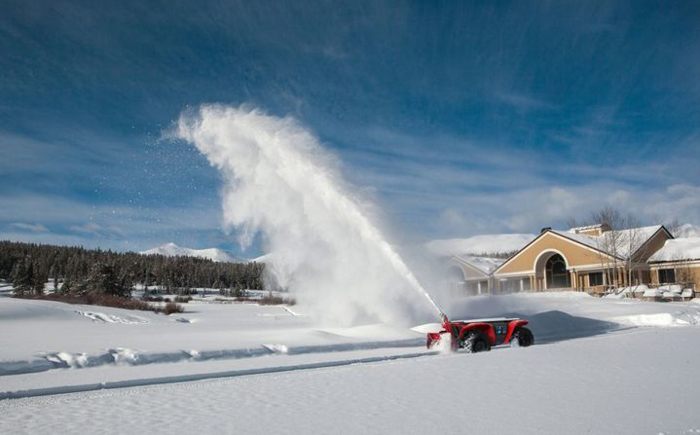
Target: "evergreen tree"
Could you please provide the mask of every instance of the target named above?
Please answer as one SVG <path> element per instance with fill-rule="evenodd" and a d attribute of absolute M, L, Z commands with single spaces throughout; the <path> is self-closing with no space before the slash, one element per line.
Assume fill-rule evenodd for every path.
<path fill-rule="evenodd" d="M 87 292 L 92 293 L 105 294 L 117 296 L 124 296 L 122 290 L 120 281 L 111 265 L 101 263 L 97 263 L 93 265 L 87 280 Z"/>
<path fill-rule="evenodd" d="M 4 241 L 0 241 L 0 278 L 11 281 L 19 294 L 42 293 L 47 280 L 52 277 L 55 288 L 60 278 L 64 281 L 64 287 L 59 293 L 85 294 L 88 290 L 128 296 L 134 282 L 171 289 L 180 289 L 185 293 L 190 289 L 198 287 L 227 289 L 244 288 L 263 289 L 262 276 L 264 265 L 255 263 L 219 263 L 206 259 L 187 257 L 167 257 L 160 255 L 147 255 L 96 250 L 87 250 L 80 247 L 61 247 Z M 95 265 L 99 265 L 109 265 L 107 269 Z"/>
<path fill-rule="evenodd" d="M 69 278 L 65 278 L 60 290 L 61 295 L 62 294 L 70 294 L 73 290 L 73 286 L 72 282 Z"/>
<path fill-rule="evenodd" d="M 32 290 L 34 295 L 41 295 L 44 293 L 45 285 L 48 279 L 48 272 L 40 267 L 36 268 L 32 267 L 33 271 L 32 278 Z"/>
<path fill-rule="evenodd" d="M 15 294 L 22 295 L 26 295 L 31 291 L 33 280 L 33 267 L 30 258 L 25 258 L 18 263 L 14 271 L 12 278 Z"/>

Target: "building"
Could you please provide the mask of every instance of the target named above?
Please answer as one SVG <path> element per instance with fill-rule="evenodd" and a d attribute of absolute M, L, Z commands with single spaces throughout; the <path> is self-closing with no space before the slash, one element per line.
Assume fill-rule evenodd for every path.
<path fill-rule="evenodd" d="M 680 284 L 695 289 L 700 288 L 700 238 L 674 239 L 670 232 L 662 225 L 651 226 L 614 231 L 605 225 L 593 225 L 563 231 L 546 228 L 507 259 L 501 259 L 482 256 L 454 256 L 450 258 L 451 269 L 461 271 L 460 284 L 467 294 L 492 294 L 533 291 L 572 290 L 600 294 L 612 288 L 640 285 Z"/>
<path fill-rule="evenodd" d="M 463 255 L 459 256 L 453 256 L 450 258 L 451 270 L 451 277 L 454 283 L 461 287 L 469 295 L 477 295 L 490 293 L 494 286 L 492 274 L 494 270 L 500 266 L 505 260 L 481 255 Z"/>
<path fill-rule="evenodd" d="M 649 263 L 651 274 L 651 285 L 677 284 L 681 284 L 688 287 L 693 286 L 695 290 L 700 289 L 700 237 L 693 237 L 691 238 L 682 238 L 667 240 L 661 249 L 654 253 L 649 259 Z"/>

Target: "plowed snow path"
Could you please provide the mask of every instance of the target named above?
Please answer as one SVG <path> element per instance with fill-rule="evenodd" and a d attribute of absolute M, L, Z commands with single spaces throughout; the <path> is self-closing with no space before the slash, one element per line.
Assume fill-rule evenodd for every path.
<path fill-rule="evenodd" d="M 84 433 L 87 427 L 92 433 L 139 433 L 147 428 L 150 433 L 341 433 L 502 433 L 685 434 L 700 428 L 700 416 L 697 412 L 700 383 L 697 375 L 700 364 L 700 327 L 679 328 L 644 328 L 520 349 L 504 349 L 476 355 L 461 354 L 204 381 L 4 401 L 0 402 L 0 433 Z"/>

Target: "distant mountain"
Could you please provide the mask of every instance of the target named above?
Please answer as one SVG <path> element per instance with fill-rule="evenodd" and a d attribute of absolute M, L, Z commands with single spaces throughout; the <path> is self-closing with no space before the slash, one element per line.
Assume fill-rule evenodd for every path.
<path fill-rule="evenodd" d="M 454 255 L 477 255 L 482 254 L 505 253 L 518 250 L 535 238 L 534 234 L 497 234 L 495 235 L 479 235 L 468 238 L 456 239 L 443 239 L 433 240 L 425 244 L 426 248 L 434 254 L 447 256 Z"/>
<path fill-rule="evenodd" d="M 262 263 L 266 263 L 270 260 L 271 256 L 272 255 L 268 253 L 260 256 L 259 257 L 247 260 L 249 262 Z"/>
<path fill-rule="evenodd" d="M 200 258 L 210 259 L 217 262 L 242 262 L 246 261 L 238 258 L 223 250 L 217 248 L 201 249 L 193 249 L 179 246 L 174 243 L 170 243 L 141 252 L 140 254 L 148 255 L 181 256 L 197 257 Z"/>
<path fill-rule="evenodd" d="M 680 226 L 675 230 L 673 235 L 677 238 L 681 238 L 700 237 L 700 226 L 693 225 L 688 223 Z"/>

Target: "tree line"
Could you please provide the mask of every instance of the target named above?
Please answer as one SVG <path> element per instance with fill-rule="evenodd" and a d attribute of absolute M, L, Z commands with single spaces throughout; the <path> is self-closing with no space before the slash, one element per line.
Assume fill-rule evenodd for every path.
<path fill-rule="evenodd" d="M 169 257 L 161 255 L 145 255 L 131 252 L 121 253 L 108 250 L 90 249 L 5 241 L 0 241 L 0 279 L 12 282 L 18 295 L 40 295 L 44 293 L 45 283 L 52 281 L 55 289 L 61 292 L 78 294 L 99 293 L 129 298 L 134 284 L 139 283 L 148 287 L 157 286 L 169 292 L 188 293 L 195 287 L 216 288 L 230 293 L 245 289 L 264 289 L 263 280 L 264 263 L 228 263 L 193 257 Z"/>

